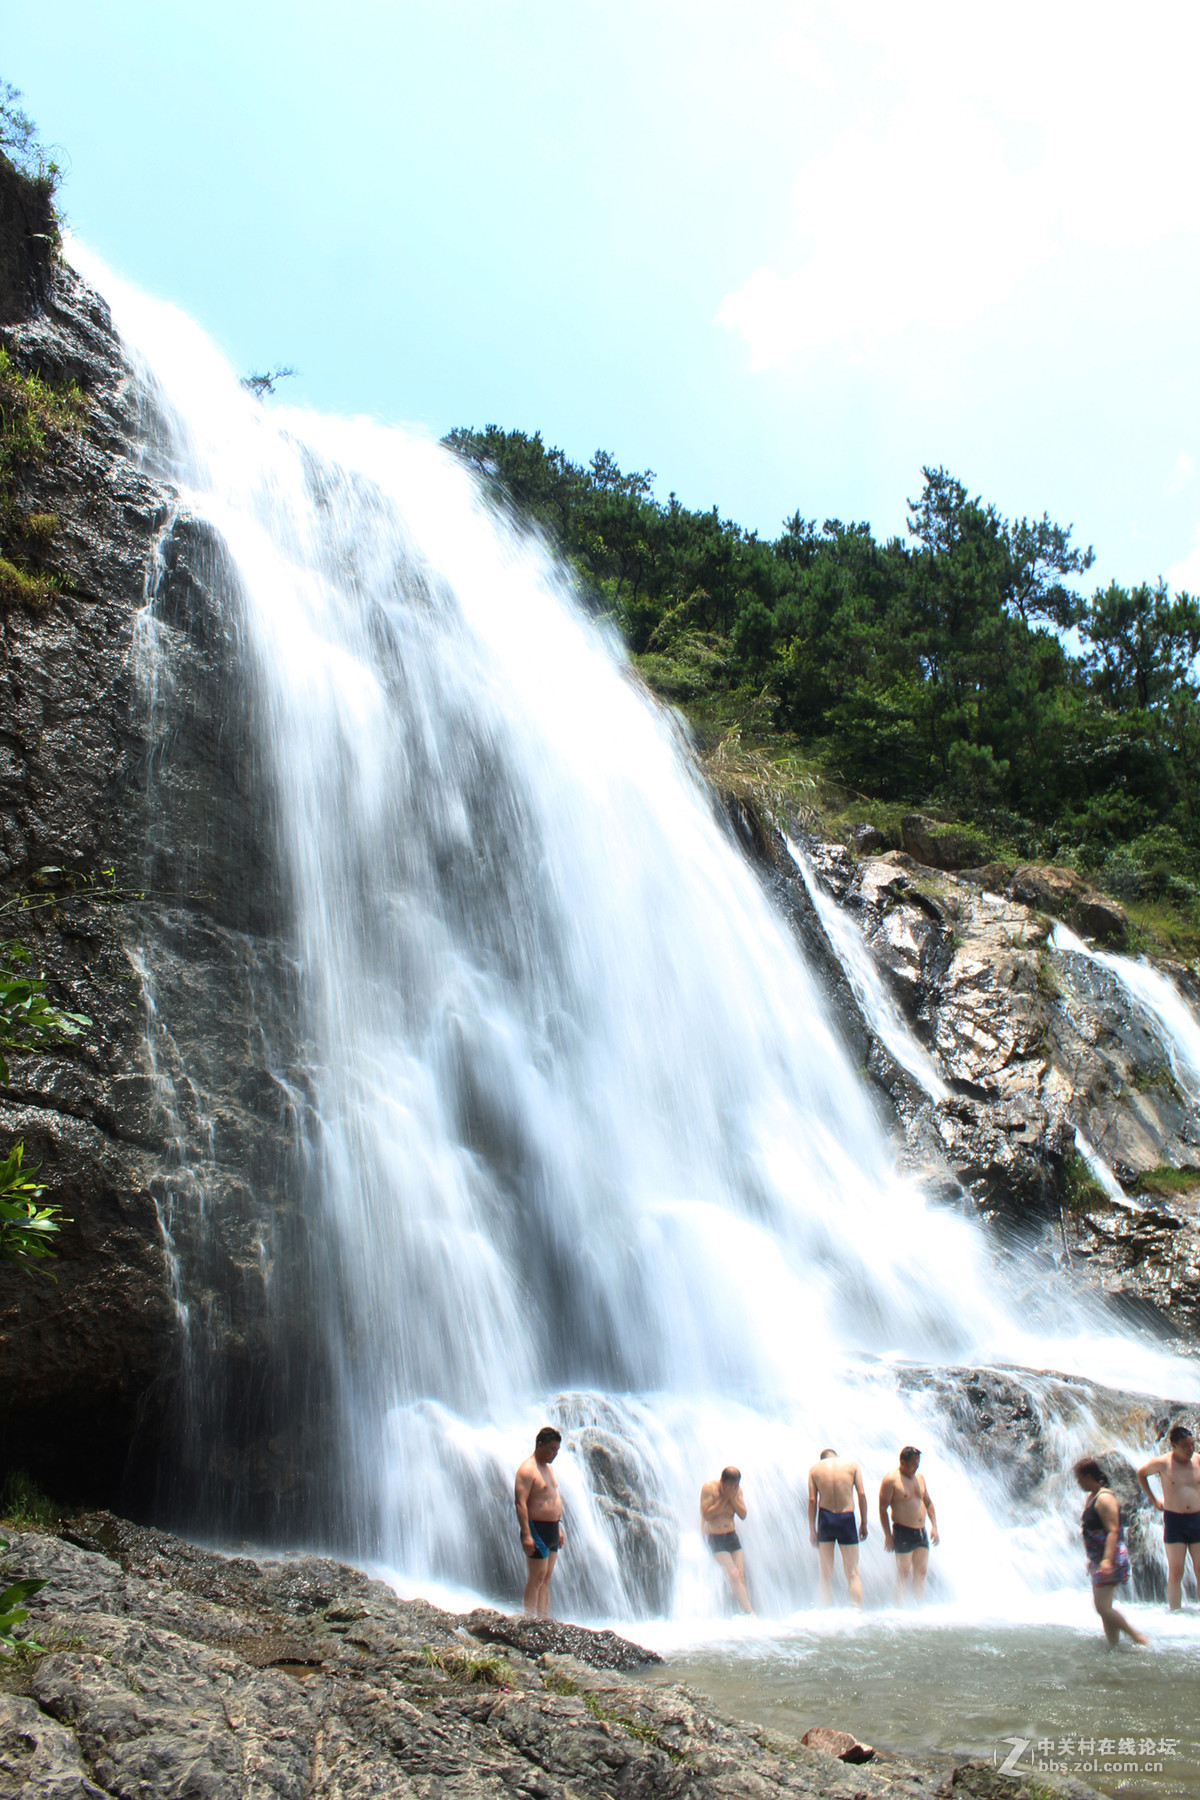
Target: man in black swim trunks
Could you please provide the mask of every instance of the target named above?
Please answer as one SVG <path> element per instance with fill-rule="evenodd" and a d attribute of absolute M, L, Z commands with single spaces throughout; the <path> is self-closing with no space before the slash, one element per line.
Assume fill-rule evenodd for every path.
<path fill-rule="evenodd" d="M 535 1617 L 548 1617 L 550 1584 L 557 1556 L 565 1541 L 561 1523 L 562 1505 L 556 1477 L 551 1466 L 560 1449 L 561 1435 L 553 1426 L 544 1426 L 536 1435 L 534 1453 L 519 1466 L 515 1482 L 515 1503 L 522 1547 L 528 1565 L 523 1601 L 525 1614 Z"/>
<path fill-rule="evenodd" d="M 911 1445 L 900 1450 L 897 1468 L 884 1477 L 879 1493 L 879 1512 L 883 1530 L 885 1551 L 894 1552 L 896 1559 L 894 1600 L 897 1607 L 904 1604 L 910 1592 L 916 1602 L 923 1598 L 931 1543 L 935 1547 L 939 1541 L 934 1507 L 923 1476 L 918 1471 L 921 1452 Z"/>
<path fill-rule="evenodd" d="M 865 1489 L 860 1468 L 854 1460 L 840 1458 L 832 1448 L 825 1448 L 808 1473 L 808 1503 L 810 1542 L 820 1550 L 819 1604 L 823 1607 L 831 1606 L 835 1545 L 840 1547 L 850 1603 L 860 1609 L 864 1603 L 859 1568 L 859 1545 L 868 1535 Z M 853 1508 L 855 1494 L 859 1503 L 860 1522 L 856 1525 Z"/>
<path fill-rule="evenodd" d="M 1137 1470 L 1137 1478 L 1142 1491 L 1163 1517 L 1165 1550 L 1168 1566 L 1168 1603 L 1171 1610 L 1181 1610 L 1184 1571 L 1189 1554 L 1200 1593 L 1200 1457 L 1196 1453 L 1193 1433 L 1184 1423 L 1176 1423 L 1169 1432 L 1170 1453 L 1150 1459 Z M 1156 1474 L 1160 1477 L 1163 1496 L 1161 1501 L 1148 1486 L 1149 1478 Z"/>
<path fill-rule="evenodd" d="M 750 1615 L 753 1611 L 746 1587 L 742 1546 L 735 1525 L 735 1519 L 745 1520 L 748 1511 L 741 1492 L 741 1474 L 736 1467 L 726 1466 L 718 1480 L 704 1483 L 700 1496 L 701 1531 L 709 1551 L 725 1572 L 735 1599 L 742 1612 Z"/>

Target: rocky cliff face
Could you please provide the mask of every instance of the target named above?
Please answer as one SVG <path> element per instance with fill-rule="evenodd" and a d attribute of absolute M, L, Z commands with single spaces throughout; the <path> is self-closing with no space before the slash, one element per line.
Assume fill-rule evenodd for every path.
<path fill-rule="evenodd" d="M 144 474 L 139 446 L 153 428 L 102 301 L 51 252 L 23 185 L 0 157 L 1 340 L 18 372 L 81 387 L 87 403 L 82 425 L 50 432 L 45 454 L 18 462 L 6 497 L 18 518 L 36 514 L 55 523 L 44 564 L 57 589 L 44 611 L 10 604 L 0 617 L 0 881 L 10 918 L 65 1004 L 96 1022 L 78 1055 L 15 1059 L 11 1087 L 0 1092 L 2 1142 L 19 1135 L 68 1219 L 53 1280 L 0 1265 L 0 1391 L 4 1398 L 4 1458 L 64 1498 L 129 1496 L 144 1507 L 213 1497 L 274 1513 L 295 1494 L 297 1436 L 315 1430 L 320 1395 L 310 1390 L 286 1417 L 266 1370 L 286 1364 L 291 1338 L 311 1324 L 296 1308 L 281 1316 L 268 1297 L 271 1262 L 297 1223 L 304 1084 L 288 1034 L 286 998 L 273 1012 L 263 993 L 286 997 L 285 902 L 263 879 L 261 782 L 246 750 L 249 698 L 231 628 L 212 598 L 221 552 L 182 510 L 169 486 Z"/>
<path fill-rule="evenodd" d="M 849 847 L 808 838 L 803 846 L 818 880 L 850 916 L 949 1094 L 935 1100 L 896 1063 L 853 995 L 798 876 L 786 866 L 775 876 L 810 948 L 820 955 L 852 1046 L 888 1102 L 908 1163 L 947 1198 L 969 1206 L 1071 1279 L 1101 1292 L 1114 1307 L 1162 1336 L 1193 1344 L 1200 1329 L 1200 1109 L 1171 1071 L 1161 1031 L 1111 970 L 1090 958 L 1054 947 L 1051 934 L 1061 912 L 1110 938 L 1120 930 L 1120 911 L 1056 869 L 951 873 L 890 849 L 861 856 Z M 1080 1155 L 1079 1132 L 1127 1191 L 1105 1192 Z M 1196 1001 L 1195 972 L 1182 967 L 1166 969 L 1184 999 Z"/>

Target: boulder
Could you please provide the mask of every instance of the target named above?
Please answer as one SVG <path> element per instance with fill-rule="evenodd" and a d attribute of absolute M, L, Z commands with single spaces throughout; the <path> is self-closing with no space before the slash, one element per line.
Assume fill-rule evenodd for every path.
<path fill-rule="evenodd" d="M 1080 935 L 1119 948 L 1126 943 L 1128 932 L 1128 917 L 1123 907 L 1117 902 L 1094 891 L 1089 891 L 1076 900 L 1071 910 L 1070 921 Z"/>
<path fill-rule="evenodd" d="M 1012 877 L 1007 889 L 1008 895 L 1022 905 L 1058 916 L 1064 913 L 1086 886 L 1073 870 L 1051 865 L 1026 864 L 1018 867 Z"/>
<path fill-rule="evenodd" d="M 886 833 L 870 823 L 864 822 L 857 822 L 849 826 L 847 834 L 850 847 L 857 856 L 866 856 L 887 850 L 890 846 L 890 841 Z"/>
<path fill-rule="evenodd" d="M 851 1734 L 829 1727 L 813 1727 L 804 1733 L 800 1741 L 806 1747 L 822 1751 L 836 1757 L 843 1762 L 857 1764 L 869 1761 L 875 1757 L 875 1749 L 860 1742 Z"/>
<path fill-rule="evenodd" d="M 947 870 L 954 870 L 978 864 L 981 846 L 978 841 L 963 830 L 916 814 L 903 816 L 901 824 L 903 850 L 916 861 L 930 867 Z"/>

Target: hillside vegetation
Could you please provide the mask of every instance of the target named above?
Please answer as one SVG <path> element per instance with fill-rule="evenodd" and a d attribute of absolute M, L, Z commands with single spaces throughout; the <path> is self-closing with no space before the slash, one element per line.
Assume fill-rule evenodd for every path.
<path fill-rule="evenodd" d="M 603 451 L 584 469 L 535 435 L 493 427 L 453 431 L 445 442 L 481 470 L 521 519 L 544 533 L 568 563 L 596 609 L 616 622 L 647 684 L 689 717 L 702 753 L 820 814 L 831 827 L 868 819 L 894 838 L 901 813 L 919 809 L 964 826 L 979 862 L 1003 859 L 1067 862 L 1127 903 L 1138 939 L 1161 948 L 1195 955 L 1200 938 L 1200 601 L 1157 582 L 1081 591 L 1094 557 L 1050 518 L 1007 520 L 941 468 L 924 470 L 922 491 L 909 505 L 909 537 L 878 541 L 867 524 L 791 516 L 771 542 L 719 516 L 655 498 L 651 472 L 626 473 Z"/>

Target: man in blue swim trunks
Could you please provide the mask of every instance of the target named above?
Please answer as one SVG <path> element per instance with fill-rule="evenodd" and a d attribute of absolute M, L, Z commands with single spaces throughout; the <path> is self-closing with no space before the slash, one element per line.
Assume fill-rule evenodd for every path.
<path fill-rule="evenodd" d="M 1200 1457 L 1196 1454 L 1194 1437 L 1188 1425 L 1177 1423 L 1169 1432 L 1170 1453 L 1152 1458 L 1138 1469 L 1137 1477 L 1140 1487 L 1153 1506 L 1163 1514 L 1165 1551 L 1168 1565 L 1168 1603 L 1171 1610 L 1181 1610 L 1184 1571 L 1189 1554 L 1200 1593 Z M 1159 1475 L 1163 1498 L 1159 1500 L 1147 1483 L 1152 1475 Z"/>
<path fill-rule="evenodd" d="M 561 1435 L 553 1426 L 545 1426 L 537 1433 L 534 1452 L 518 1469 L 515 1484 L 515 1502 L 523 1552 L 527 1559 L 527 1576 L 523 1599 L 524 1613 L 536 1617 L 548 1617 L 550 1581 L 558 1553 L 565 1541 L 561 1523 L 562 1503 L 557 1481 L 551 1466 L 560 1449 Z"/>
<path fill-rule="evenodd" d="M 867 1538 L 868 1532 L 865 1490 L 860 1468 L 854 1460 L 842 1458 L 831 1448 L 825 1448 L 808 1473 L 808 1503 L 810 1542 L 820 1551 L 819 1604 L 823 1607 L 831 1606 L 835 1545 L 840 1547 L 850 1603 L 860 1609 L 863 1604 L 863 1593 L 859 1568 L 859 1543 Z M 860 1519 L 856 1525 L 853 1508 L 855 1494 L 858 1500 Z"/>

